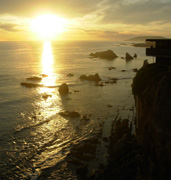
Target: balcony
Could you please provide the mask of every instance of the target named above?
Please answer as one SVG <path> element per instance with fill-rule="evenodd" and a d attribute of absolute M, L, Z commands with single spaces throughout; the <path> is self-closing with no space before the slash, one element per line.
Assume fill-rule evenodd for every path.
<path fill-rule="evenodd" d="M 157 48 L 146 48 L 146 55 L 149 56 L 154 56 L 167 57 L 171 57 L 171 49 Z"/>

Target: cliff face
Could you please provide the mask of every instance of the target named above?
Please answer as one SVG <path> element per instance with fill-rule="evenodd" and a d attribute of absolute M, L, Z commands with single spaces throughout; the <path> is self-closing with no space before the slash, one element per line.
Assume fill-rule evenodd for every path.
<path fill-rule="evenodd" d="M 138 144 L 142 147 L 143 151 L 144 158 L 143 160 L 144 170 L 147 174 L 156 179 L 171 179 L 171 175 L 170 171 L 171 167 L 171 67 L 167 66 L 162 66 L 155 64 L 151 64 L 143 67 L 138 71 L 133 81 L 132 89 L 135 99 L 135 104 L 137 113 L 136 116 L 136 126 L 137 140 Z"/>

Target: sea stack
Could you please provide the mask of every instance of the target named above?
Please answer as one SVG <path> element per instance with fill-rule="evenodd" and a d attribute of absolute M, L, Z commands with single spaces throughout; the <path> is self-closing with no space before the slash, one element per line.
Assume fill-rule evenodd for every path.
<path fill-rule="evenodd" d="M 129 61 L 133 59 L 133 57 L 127 52 L 125 57 L 126 61 Z"/>
<path fill-rule="evenodd" d="M 93 58 L 99 58 L 103 59 L 112 60 L 118 57 L 112 50 L 107 50 L 105 51 L 98 52 L 94 53 L 92 53 L 89 55 Z"/>
<path fill-rule="evenodd" d="M 69 93 L 69 89 L 67 84 L 65 83 L 64 83 L 60 85 L 58 90 L 61 95 L 65 95 Z"/>

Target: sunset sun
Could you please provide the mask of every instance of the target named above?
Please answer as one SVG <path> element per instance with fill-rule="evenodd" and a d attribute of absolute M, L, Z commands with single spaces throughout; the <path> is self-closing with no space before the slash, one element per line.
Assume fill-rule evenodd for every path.
<path fill-rule="evenodd" d="M 33 32 L 37 33 L 40 38 L 43 39 L 49 40 L 52 39 L 57 35 L 65 31 L 66 31 L 66 20 L 62 18 L 55 15 L 49 14 L 51 15 L 43 15 L 39 16 L 32 20 L 31 24 L 31 28 Z"/>

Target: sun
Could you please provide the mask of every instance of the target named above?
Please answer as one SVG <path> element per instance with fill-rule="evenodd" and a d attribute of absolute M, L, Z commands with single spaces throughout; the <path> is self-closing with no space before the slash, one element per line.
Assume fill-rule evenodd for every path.
<path fill-rule="evenodd" d="M 55 36 L 65 31 L 66 31 L 66 19 L 62 18 L 52 14 L 44 14 L 46 15 L 41 15 L 33 19 L 31 23 L 31 28 L 33 32 L 37 33 L 40 38 L 44 40 L 50 40 L 54 38 L 55 38 Z"/>

